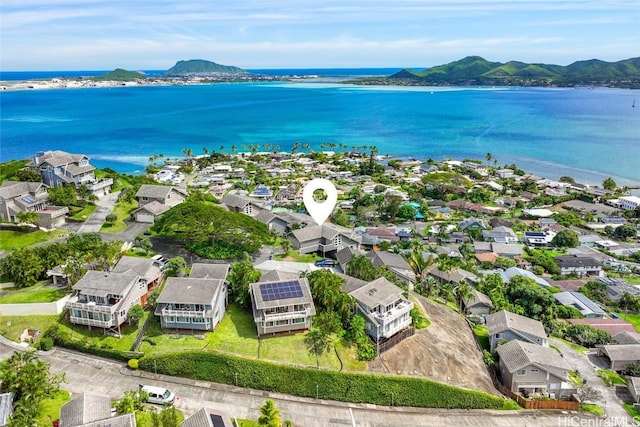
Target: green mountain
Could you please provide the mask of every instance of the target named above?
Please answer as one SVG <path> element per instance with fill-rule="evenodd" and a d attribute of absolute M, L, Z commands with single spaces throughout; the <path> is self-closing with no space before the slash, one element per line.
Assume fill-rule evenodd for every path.
<path fill-rule="evenodd" d="M 165 72 L 165 76 L 178 77 L 191 76 L 198 75 L 203 76 L 217 74 L 246 74 L 247 72 L 240 68 L 233 66 L 228 66 L 205 60 L 190 60 L 184 61 L 180 60 L 172 68 Z"/>
<path fill-rule="evenodd" d="M 110 72 L 100 76 L 93 77 L 93 80 L 98 80 L 121 81 L 128 81 L 148 78 L 145 75 L 138 72 L 130 71 L 118 68 Z"/>
<path fill-rule="evenodd" d="M 403 80 L 409 83 L 421 84 L 448 85 L 473 84 L 482 85 L 561 85 L 565 86 L 582 84 L 591 85 L 609 85 L 633 87 L 640 87 L 640 57 L 616 62 L 608 62 L 597 60 L 579 61 L 567 66 L 547 64 L 532 64 L 515 61 L 510 61 L 506 63 L 490 62 L 479 56 L 471 56 L 460 60 L 419 71 L 404 69 L 388 78 L 392 80 Z"/>

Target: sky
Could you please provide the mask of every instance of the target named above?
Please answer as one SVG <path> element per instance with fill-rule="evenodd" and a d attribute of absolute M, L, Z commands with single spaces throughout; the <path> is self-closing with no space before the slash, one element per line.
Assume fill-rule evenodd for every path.
<path fill-rule="evenodd" d="M 0 71 L 64 70 L 111 70 L 117 68 L 133 70 L 167 70 L 179 60 L 203 59 L 247 69 L 290 68 L 410 67 L 420 69 L 451 62 L 474 54 L 491 61 L 516 61 L 567 65 L 577 60 L 596 59 L 615 61 L 640 56 L 640 0 L 484 0 L 205 0 L 0 0 Z"/>

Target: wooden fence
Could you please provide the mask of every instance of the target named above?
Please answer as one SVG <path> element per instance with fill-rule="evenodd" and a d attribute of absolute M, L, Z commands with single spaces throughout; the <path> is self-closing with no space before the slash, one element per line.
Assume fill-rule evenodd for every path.
<path fill-rule="evenodd" d="M 387 340 L 383 342 L 378 343 L 377 347 L 378 349 L 378 355 L 388 350 L 405 339 L 415 334 L 415 327 L 410 326 L 404 329 Z"/>
<path fill-rule="evenodd" d="M 498 387 L 499 391 L 513 399 L 521 406 L 526 409 L 554 409 L 571 410 L 578 411 L 580 406 L 579 402 L 571 400 L 557 400 L 551 399 L 547 400 L 527 399 L 520 395 L 513 392 L 506 387 L 500 384 Z"/>

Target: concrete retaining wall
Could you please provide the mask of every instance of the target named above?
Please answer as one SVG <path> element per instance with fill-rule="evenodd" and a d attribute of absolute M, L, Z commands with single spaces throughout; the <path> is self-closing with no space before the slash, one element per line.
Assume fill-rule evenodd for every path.
<path fill-rule="evenodd" d="M 56 301 L 48 303 L 30 303 L 8 304 L 0 304 L 0 316 L 17 316 L 40 315 L 53 315 L 60 314 L 63 310 L 66 303 L 70 297 L 70 295 L 68 295 Z"/>

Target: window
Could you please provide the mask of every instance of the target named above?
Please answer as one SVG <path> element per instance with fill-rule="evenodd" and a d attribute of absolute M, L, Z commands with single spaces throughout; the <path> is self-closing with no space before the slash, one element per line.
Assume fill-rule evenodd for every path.
<path fill-rule="evenodd" d="M 294 318 L 296 319 L 292 319 L 292 324 L 300 324 L 305 322 L 305 319 L 303 318 Z"/>
<path fill-rule="evenodd" d="M 276 326 L 281 326 L 288 325 L 289 323 L 289 321 L 287 320 L 280 320 L 276 321 Z"/>
<path fill-rule="evenodd" d="M 526 370 L 522 369 L 523 370 L 518 370 L 517 373 L 517 375 L 524 375 L 526 374 Z"/>
<path fill-rule="evenodd" d="M 204 318 L 198 317 L 194 318 L 192 318 L 192 323 L 204 323 Z"/>
<path fill-rule="evenodd" d="M 539 371 L 539 369 L 530 369 L 530 372 L 533 373 L 538 373 Z"/>
<path fill-rule="evenodd" d="M 268 321 L 266 322 L 265 323 L 265 327 L 273 327 L 273 321 Z"/>
<path fill-rule="evenodd" d="M 187 317 L 182 316 L 178 316 L 177 318 L 177 322 L 180 323 L 189 323 L 189 318 Z"/>

